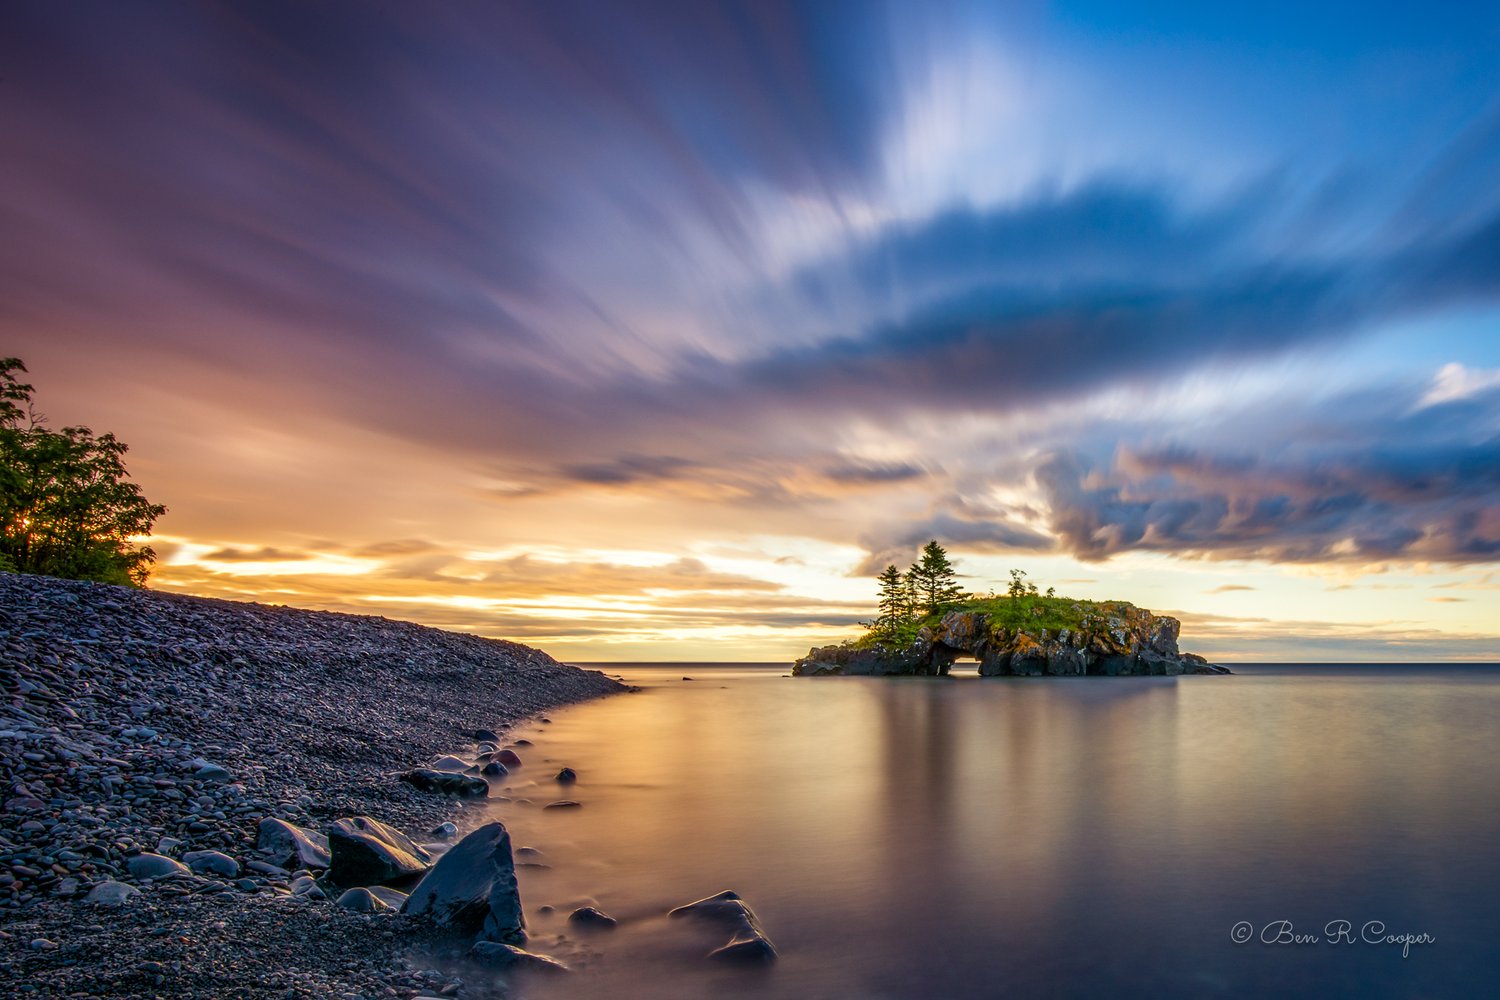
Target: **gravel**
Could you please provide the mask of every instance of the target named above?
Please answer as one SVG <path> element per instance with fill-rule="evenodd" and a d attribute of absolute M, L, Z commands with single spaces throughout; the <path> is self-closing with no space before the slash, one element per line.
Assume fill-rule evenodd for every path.
<path fill-rule="evenodd" d="M 384 619 L 197 598 L 110 586 L 0 573 L 0 975 L 10 994 L 56 997 L 414 997 L 425 993 L 484 998 L 490 988 L 433 967 L 462 953 L 419 920 L 386 912 L 356 912 L 336 905 L 304 871 L 269 864 L 256 852 L 257 824 L 270 816 L 321 832 L 337 818 L 369 815 L 417 837 L 453 816 L 457 801 L 401 781 L 399 775 L 442 754 L 470 748 L 476 732 L 495 740 L 519 720 L 556 706 L 625 690 L 600 673 L 564 666 L 536 649 Z"/>

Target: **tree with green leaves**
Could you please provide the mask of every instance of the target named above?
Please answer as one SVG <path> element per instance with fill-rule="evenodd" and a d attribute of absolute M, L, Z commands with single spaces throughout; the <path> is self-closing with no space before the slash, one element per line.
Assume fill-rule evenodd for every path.
<path fill-rule="evenodd" d="M 155 557 L 153 550 L 131 540 L 146 535 L 167 508 L 147 502 L 139 486 L 130 481 L 122 458 L 129 448 L 112 434 L 95 435 L 88 427 L 73 426 L 52 432 L 32 407 L 33 387 L 17 377 L 27 370 L 19 358 L 0 359 L 0 568 L 20 572 L 143 586 Z"/>
<path fill-rule="evenodd" d="M 965 594 L 957 581 L 957 574 L 943 547 L 934 539 L 924 546 L 920 560 L 912 565 L 907 572 L 907 579 L 917 610 L 923 615 L 937 613 L 962 600 Z"/>
<path fill-rule="evenodd" d="M 878 578 L 880 586 L 879 613 L 870 628 L 874 638 L 883 643 L 891 645 L 904 645 L 916 636 L 916 617 L 907 578 L 895 565 L 888 565 Z"/>

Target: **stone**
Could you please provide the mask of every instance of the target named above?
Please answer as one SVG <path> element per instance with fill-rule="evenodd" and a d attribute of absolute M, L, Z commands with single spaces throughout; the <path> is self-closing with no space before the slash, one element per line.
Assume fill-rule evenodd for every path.
<path fill-rule="evenodd" d="M 159 879 L 185 877 L 192 875 L 189 868 L 173 859 L 155 853 L 142 853 L 128 859 L 126 863 L 131 875 L 138 879 Z"/>
<path fill-rule="evenodd" d="M 392 910 L 390 905 L 372 893 L 367 887 L 356 887 L 348 890 L 341 894 L 336 901 L 337 905 L 350 911 L 368 913 Z"/>
<path fill-rule="evenodd" d="M 229 782 L 232 778 L 230 771 L 219 765 L 206 763 L 194 772 L 194 778 L 204 781 L 221 782 Z"/>
<path fill-rule="evenodd" d="M 426 851 L 397 830 L 369 817 L 361 816 L 341 819 L 329 825 L 326 834 L 330 848 L 329 876 L 335 884 L 346 887 L 378 885 L 418 875 L 427 870 L 432 857 Z"/>
<path fill-rule="evenodd" d="M 209 850 L 189 852 L 183 855 L 183 860 L 192 871 L 201 874 L 216 874 L 231 878 L 238 877 L 241 867 L 233 858 L 221 852 Z"/>
<path fill-rule="evenodd" d="M 140 895 L 140 890 L 128 884 L 110 880 L 106 880 L 94 886 L 85 896 L 84 902 L 92 905 L 110 907 L 116 907 L 123 904 L 133 897 Z"/>
<path fill-rule="evenodd" d="M 509 772 L 506 766 L 498 761 L 489 761 L 481 770 L 481 775 L 486 778 L 502 778 L 508 776 Z"/>
<path fill-rule="evenodd" d="M 329 841 L 323 834 L 307 830 L 274 817 L 268 817 L 261 820 L 258 829 L 257 849 L 273 863 L 282 866 L 293 866 L 307 868 L 326 869 L 330 862 Z"/>
<path fill-rule="evenodd" d="M 483 778 L 464 774 L 426 769 L 416 769 L 402 774 L 401 779 L 424 791 L 432 791 L 464 797 L 482 797 L 487 795 L 489 790 L 488 783 Z"/>
<path fill-rule="evenodd" d="M 452 755 L 446 755 L 427 765 L 427 769 L 440 771 L 461 773 L 465 771 L 471 766 L 469 762 Z"/>
<path fill-rule="evenodd" d="M 506 748 L 498 751 L 494 756 L 494 760 L 503 765 L 509 768 L 521 767 L 522 763 L 520 756 L 513 750 Z"/>
<path fill-rule="evenodd" d="M 570 923 L 586 928 L 611 929 L 617 926 L 617 920 L 592 906 L 584 906 L 576 909 L 570 913 L 568 919 Z"/>
<path fill-rule="evenodd" d="M 717 894 L 673 909 L 668 913 L 671 918 L 685 918 L 722 927 L 730 933 L 730 940 L 704 957 L 715 961 L 736 964 L 767 964 L 776 960 L 778 953 L 763 929 L 753 910 L 733 890 L 725 890 Z"/>
<path fill-rule="evenodd" d="M 544 808 L 549 810 L 558 809 L 568 809 L 581 808 L 582 803 L 575 800 L 557 800 L 547 804 Z"/>
<path fill-rule="evenodd" d="M 476 729 L 469 733 L 470 737 L 478 742 L 498 743 L 499 737 L 495 732 L 487 729 Z"/>
<path fill-rule="evenodd" d="M 445 821 L 430 831 L 430 835 L 441 840 L 451 840 L 457 836 L 457 828 L 454 823 Z"/>
<path fill-rule="evenodd" d="M 564 767 L 558 773 L 555 779 L 558 783 L 565 784 L 571 784 L 576 782 L 578 777 L 576 771 L 570 767 Z"/>
<path fill-rule="evenodd" d="M 503 823 L 495 821 L 475 829 L 443 856 L 413 889 L 400 909 L 406 914 L 428 917 L 440 925 L 469 933 L 480 933 L 489 941 L 517 943 L 525 940 L 525 921 L 516 879 L 510 835 Z"/>
<path fill-rule="evenodd" d="M 496 969 L 523 969 L 551 973 L 558 973 L 570 971 L 566 965 L 548 956 L 528 952 L 511 944 L 491 941 L 480 941 L 473 945 L 469 953 L 471 959 Z"/>
<path fill-rule="evenodd" d="M 386 886 L 371 886 L 365 887 L 372 896 L 381 901 L 394 910 L 399 910 L 408 898 L 408 894 Z"/>

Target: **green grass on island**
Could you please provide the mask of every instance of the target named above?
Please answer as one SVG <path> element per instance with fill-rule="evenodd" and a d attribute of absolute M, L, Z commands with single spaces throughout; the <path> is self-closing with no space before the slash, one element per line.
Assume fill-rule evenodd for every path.
<path fill-rule="evenodd" d="M 910 643 L 925 626 L 935 628 L 945 615 L 954 612 L 986 614 L 991 632 L 1003 628 L 1013 633 L 1020 632 L 1040 639 L 1043 631 L 1055 633 L 1061 630 L 1086 631 L 1097 629 L 1106 618 L 1128 616 L 1135 607 L 1131 602 L 1116 600 L 1097 601 L 1059 596 L 1031 595 L 1016 597 L 991 594 L 987 596 L 969 596 L 923 615 L 907 625 L 898 637 L 881 637 L 871 631 L 846 643 L 856 648 L 899 647 Z"/>

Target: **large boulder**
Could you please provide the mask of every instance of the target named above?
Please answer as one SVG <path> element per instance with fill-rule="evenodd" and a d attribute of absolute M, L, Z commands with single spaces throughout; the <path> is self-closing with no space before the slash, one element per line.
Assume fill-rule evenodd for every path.
<path fill-rule="evenodd" d="M 778 956 L 776 949 L 766 934 L 753 910 L 733 890 L 725 890 L 717 894 L 673 909 L 668 913 L 671 918 L 686 918 L 719 926 L 730 934 L 729 940 L 723 945 L 710 951 L 705 957 L 715 961 L 737 964 L 767 964 L 775 961 Z"/>
<path fill-rule="evenodd" d="M 516 878 L 510 836 L 503 823 L 496 821 L 474 830 L 448 851 L 414 888 L 402 906 L 403 913 L 429 917 L 440 925 L 471 933 L 481 933 L 489 941 L 517 943 L 525 941 L 525 923 Z"/>
<path fill-rule="evenodd" d="M 257 848 L 272 864 L 289 869 L 303 868 L 312 869 L 326 869 L 330 862 L 329 839 L 322 834 L 304 829 L 295 825 L 273 817 L 261 819 L 258 828 Z"/>
<path fill-rule="evenodd" d="M 430 865 L 431 855 L 399 831 L 371 818 L 362 816 L 337 820 L 326 829 L 331 858 L 329 876 L 334 883 L 346 887 L 378 885 L 402 880 L 425 872 Z"/>

